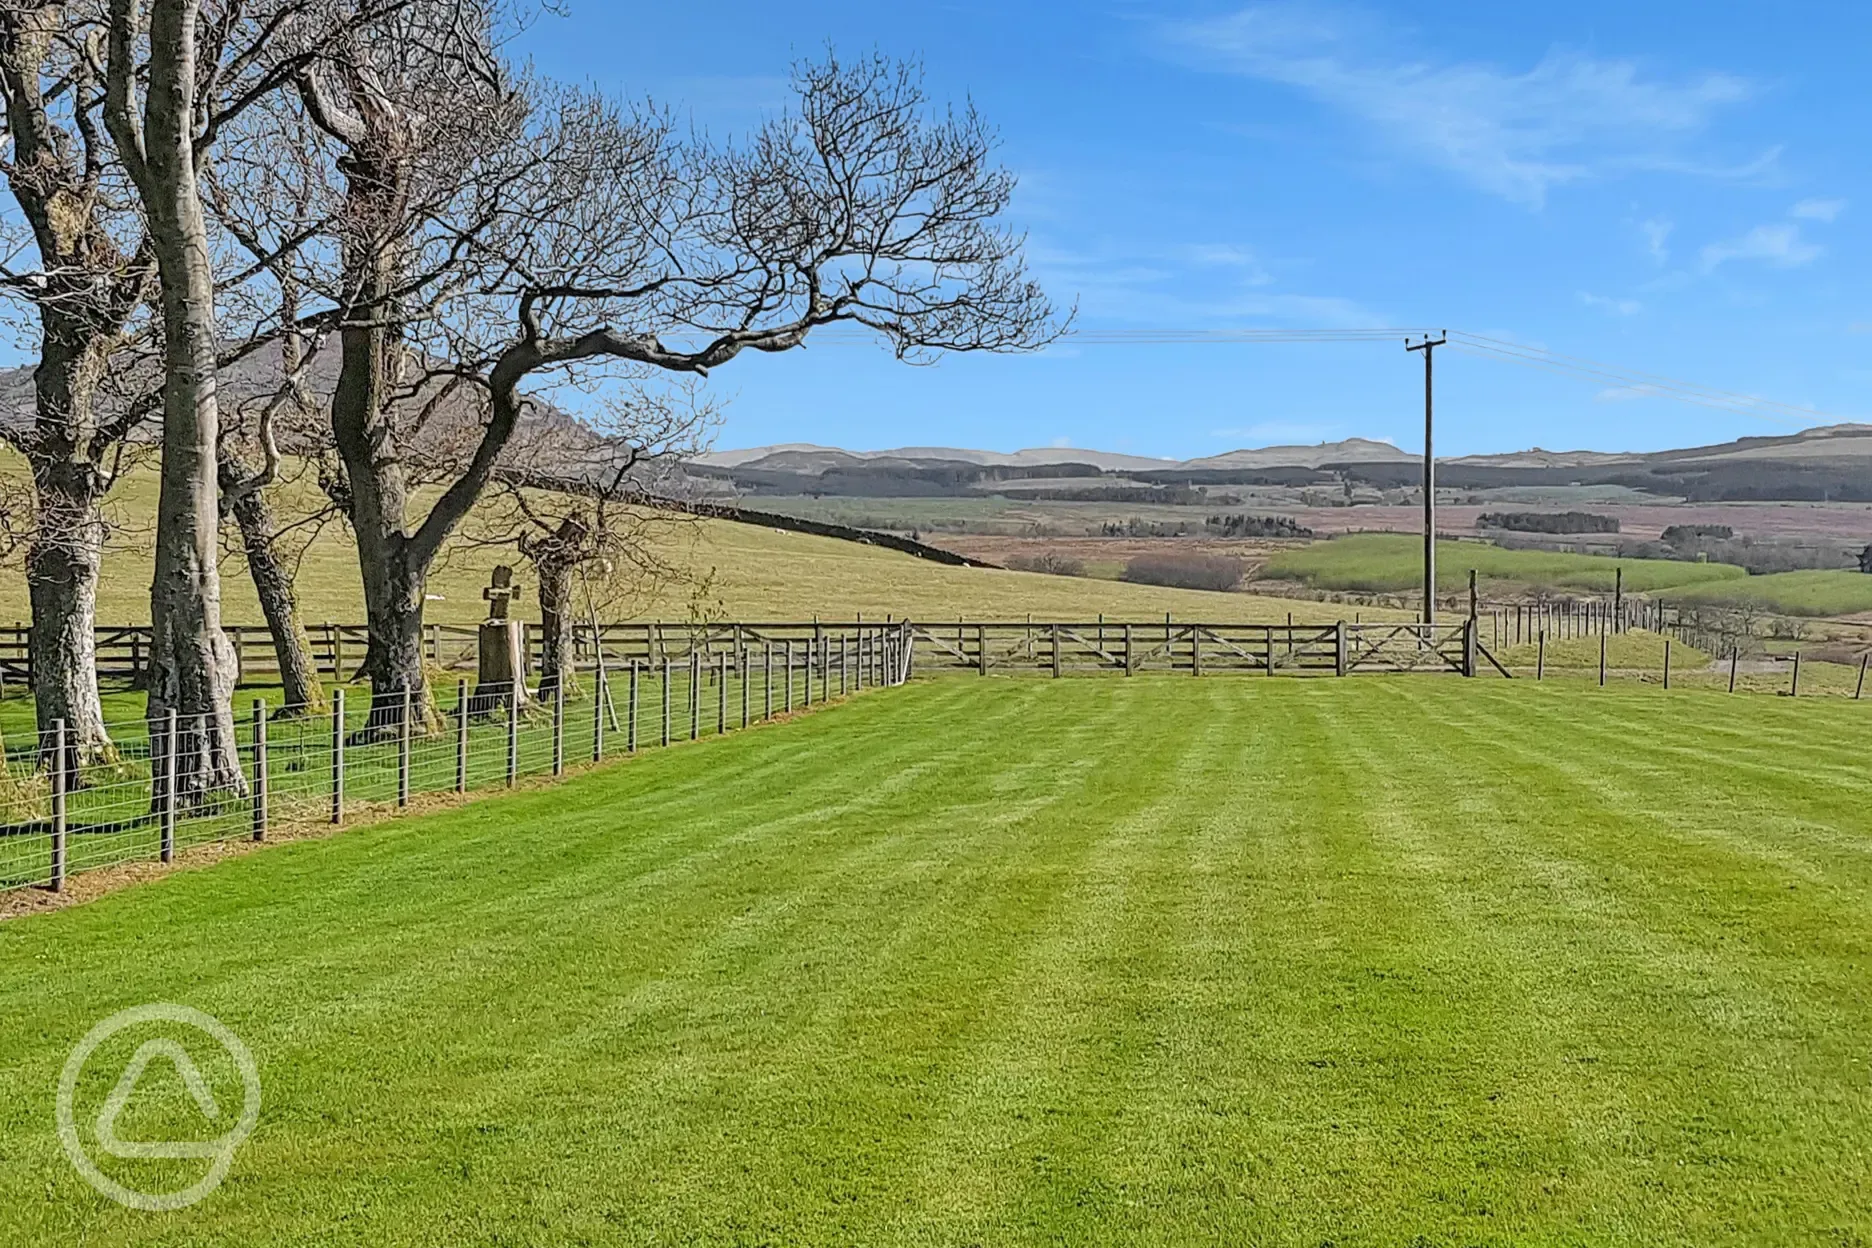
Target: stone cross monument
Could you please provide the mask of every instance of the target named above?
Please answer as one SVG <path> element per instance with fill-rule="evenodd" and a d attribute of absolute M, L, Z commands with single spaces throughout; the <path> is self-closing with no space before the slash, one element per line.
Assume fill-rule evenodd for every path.
<path fill-rule="evenodd" d="M 477 686 L 473 701 L 475 711 L 485 714 L 513 697 L 522 709 L 529 703 L 529 695 L 526 686 L 526 652 L 524 624 L 510 617 L 511 604 L 523 587 L 514 580 L 512 567 L 500 565 L 493 569 L 491 583 L 482 593 L 489 604 L 488 618 L 480 626 L 479 634 Z"/>

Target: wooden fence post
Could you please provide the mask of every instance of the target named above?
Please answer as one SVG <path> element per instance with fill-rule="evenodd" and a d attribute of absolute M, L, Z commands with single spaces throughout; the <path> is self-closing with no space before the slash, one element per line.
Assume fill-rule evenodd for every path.
<path fill-rule="evenodd" d="M 1667 636 L 1664 640 L 1663 661 L 1663 688 L 1667 690 L 1670 688 L 1672 642 Z"/>
<path fill-rule="evenodd" d="M 976 628 L 976 634 L 978 653 L 978 675 L 987 676 L 989 665 L 988 651 L 986 641 L 985 625 L 979 623 Z"/>
<path fill-rule="evenodd" d="M 1538 633 L 1537 648 L 1537 668 L 1536 678 L 1539 682 L 1544 679 L 1544 659 L 1547 634 L 1546 629 L 1542 628 Z"/>
<path fill-rule="evenodd" d="M 256 842 L 265 841 L 269 822 L 269 792 L 270 788 L 267 707 L 262 699 L 254 699 L 252 705 L 252 749 L 254 776 L 252 795 L 252 817 L 251 838 Z"/>
<path fill-rule="evenodd" d="M 1476 674 L 1476 665 L 1479 621 L 1472 615 L 1464 624 L 1463 639 L 1463 676 L 1473 678 Z"/>
<path fill-rule="evenodd" d="M 1801 652 L 1797 649 L 1794 654 L 1790 696 L 1798 697 L 1801 663 Z"/>
<path fill-rule="evenodd" d="M 1274 625 L 1263 626 L 1264 639 L 1266 647 L 1265 658 L 1265 674 L 1269 677 L 1274 676 L 1276 668 L 1276 645 L 1274 637 Z"/>
<path fill-rule="evenodd" d="M 1739 661 L 1739 644 L 1732 646 L 1731 661 L 1728 684 L 1728 692 L 1732 694 L 1735 692 L 1737 680 L 1737 672 Z"/>
<path fill-rule="evenodd" d="M 727 704 L 728 654 L 724 651 L 718 655 L 718 700 L 717 735 L 723 735 L 727 730 Z"/>
<path fill-rule="evenodd" d="M 469 743 L 470 704 L 467 680 L 460 679 L 457 688 L 456 725 L 456 749 L 454 787 L 456 793 L 465 793 L 467 786 Z"/>
<path fill-rule="evenodd" d="M 411 748 L 413 700 L 411 690 L 407 687 L 402 690 L 397 746 L 397 777 L 396 804 L 400 807 L 407 807 L 410 793 Z"/>
<path fill-rule="evenodd" d="M 793 702 L 794 642 L 790 639 L 784 643 L 784 671 L 785 687 L 783 704 L 785 713 L 791 714 L 793 710 Z"/>
<path fill-rule="evenodd" d="M 1059 623 L 1054 623 L 1051 627 L 1051 656 L 1052 676 L 1057 679 L 1062 675 L 1061 652 L 1061 629 Z"/>
<path fill-rule="evenodd" d="M 672 662 L 666 653 L 663 662 L 661 709 L 662 718 L 661 733 L 661 746 L 668 747 L 671 739 L 671 686 L 673 667 Z"/>
<path fill-rule="evenodd" d="M 1862 698 L 1867 670 L 1868 661 L 1872 661 L 1872 652 L 1862 656 L 1854 697 L 1854 701 Z"/>
<path fill-rule="evenodd" d="M 1129 623 L 1123 624 L 1122 639 L 1123 655 L 1122 653 L 1124 676 L 1129 677 L 1134 674 L 1133 639 L 1133 626 Z"/>
<path fill-rule="evenodd" d="M 1607 634 L 1602 631 L 1598 634 L 1599 640 L 1599 687 L 1605 687 L 1607 676 Z"/>
<path fill-rule="evenodd" d="M 810 709 L 813 704 L 813 672 L 815 657 L 814 651 L 816 647 L 813 641 L 809 639 L 804 644 L 805 651 L 802 675 L 803 683 L 804 707 Z"/>
<path fill-rule="evenodd" d="M 1200 677 L 1202 673 L 1202 651 L 1201 647 L 1202 635 L 1200 625 L 1191 625 L 1190 629 L 1191 649 L 1191 669 L 1193 677 Z"/>
<path fill-rule="evenodd" d="M 336 826 L 342 823 L 344 801 L 345 771 L 344 690 L 340 688 L 333 691 L 331 707 L 331 745 L 330 822 Z"/>
<path fill-rule="evenodd" d="M 1335 676 L 1343 677 L 1347 674 L 1348 662 L 1347 630 L 1345 621 L 1341 619 L 1335 623 Z"/>
<path fill-rule="evenodd" d="M 763 683 L 764 687 L 763 722 L 771 721 L 773 712 L 773 699 L 772 678 L 773 645 L 771 641 L 764 641 L 763 646 Z"/>
<path fill-rule="evenodd" d="M 49 886 L 52 892 L 61 892 L 67 871 L 67 817 L 68 761 L 66 721 L 61 718 L 54 721 L 52 731 L 51 787 L 51 816 L 52 826 Z"/>

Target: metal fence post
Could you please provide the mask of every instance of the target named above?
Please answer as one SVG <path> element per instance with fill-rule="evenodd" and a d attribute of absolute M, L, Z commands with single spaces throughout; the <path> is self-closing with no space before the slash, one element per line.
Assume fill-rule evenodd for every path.
<path fill-rule="evenodd" d="M 773 651 L 772 642 L 763 642 L 763 671 L 764 697 L 763 722 L 771 720 L 773 711 L 772 669 Z"/>
<path fill-rule="evenodd" d="M 1671 662 L 1672 641 L 1668 637 L 1664 639 L 1662 680 L 1663 688 L 1667 690 L 1670 688 Z"/>
<path fill-rule="evenodd" d="M 745 729 L 749 727 L 751 718 L 751 686 L 748 669 L 748 651 L 743 648 L 737 652 L 735 670 L 740 683 L 741 711 L 741 728 Z"/>
<path fill-rule="evenodd" d="M 456 713 L 456 749 L 454 787 L 456 793 L 465 793 L 467 785 L 470 717 L 470 705 L 467 681 L 458 679 Z"/>
<path fill-rule="evenodd" d="M 604 745 L 604 715 L 608 697 L 607 680 L 605 670 L 601 663 L 596 672 L 594 692 L 592 762 L 602 761 Z"/>
<path fill-rule="evenodd" d="M 269 768 L 266 706 L 263 700 L 255 699 L 252 704 L 252 747 L 254 778 L 252 793 L 252 839 L 257 842 L 264 841 L 268 830 L 269 816 Z"/>
<path fill-rule="evenodd" d="M 673 667 L 672 661 L 667 655 L 664 657 L 661 701 L 662 713 L 661 744 L 666 748 L 671 742 L 671 686 Z"/>
<path fill-rule="evenodd" d="M 330 820 L 333 825 L 341 824 L 343 816 L 345 776 L 344 689 L 338 689 L 333 692 L 331 708 L 331 803 Z"/>
<path fill-rule="evenodd" d="M 401 699 L 397 746 L 397 777 L 396 804 L 400 807 L 408 807 L 410 791 L 412 717 L 414 699 L 410 689 L 406 686 L 401 692 Z"/>
<path fill-rule="evenodd" d="M 789 639 L 785 644 L 785 653 L 784 657 L 785 669 L 785 684 L 784 711 L 789 714 L 793 711 L 793 688 L 794 642 Z"/>
<path fill-rule="evenodd" d="M 1854 701 L 1862 698 L 1867 670 L 1868 661 L 1872 661 L 1872 653 L 1862 656 L 1854 697 Z"/>
<path fill-rule="evenodd" d="M 640 675 L 639 661 L 633 657 L 631 663 L 628 689 L 627 728 L 627 754 L 637 752 L 639 735 Z"/>
<path fill-rule="evenodd" d="M 1801 652 L 1797 649 L 1794 653 L 1792 679 L 1790 690 L 1790 696 L 1798 697 L 1801 665 Z"/>
<path fill-rule="evenodd" d="M 813 703 L 813 681 L 815 658 L 814 651 L 816 647 L 812 641 L 808 640 L 805 644 L 804 661 L 802 675 L 803 683 L 804 707 L 810 709 Z"/>
<path fill-rule="evenodd" d="M 1599 687 L 1605 687 L 1607 676 L 1607 636 L 1602 630 L 1599 634 Z"/>
<path fill-rule="evenodd" d="M 1739 663 L 1739 643 L 1732 647 L 1731 661 L 1728 684 L 1728 692 L 1732 694 L 1736 691 L 1737 675 Z"/>
<path fill-rule="evenodd" d="M 160 860 L 165 863 L 172 862 L 174 854 L 175 832 L 179 808 L 178 786 L 179 772 L 179 732 L 180 718 L 175 708 L 170 708 L 165 714 L 165 731 L 167 746 L 164 761 L 164 795 L 160 823 Z"/>
<path fill-rule="evenodd" d="M 52 730 L 51 793 L 52 836 L 49 887 L 54 893 L 62 890 L 67 868 L 67 735 L 66 720 L 55 719 Z"/>
<path fill-rule="evenodd" d="M 700 652 L 692 649 L 690 656 L 690 669 L 687 702 L 690 740 L 698 740 L 701 708 L 700 700 L 703 674 Z"/>
<path fill-rule="evenodd" d="M 518 694 L 520 682 L 517 676 L 511 683 L 506 703 L 506 769 L 505 782 L 510 787 L 516 783 L 518 774 L 519 728 Z"/>
<path fill-rule="evenodd" d="M 848 695 L 848 689 L 850 670 L 850 639 L 849 634 L 841 633 L 839 640 L 839 657 L 840 677 L 839 685 L 840 697 Z"/>
<path fill-rule="evenodd" d="M 564 772 L 564 724 L 565 718 L 564 673 L 562 670 L 554 686 L 552 737 L 552 775 L 561 776 Z"/>
<path fill-rule="evenodd" d="M 723 735 L 727 730 L 727 711 L 728 699 L 727 690 L 728 668 L 728 655 L 724 650 L 718 657 L 717 735 Z"/>
<path fill-rule="evenodd" d="M 1537 682 L 1544 679 L 1544 659 L 1547 634 L 1546 629 L 1542 628 L 1538 633 L 1537 650 L 1537 667 L 1536 676 Z"/>

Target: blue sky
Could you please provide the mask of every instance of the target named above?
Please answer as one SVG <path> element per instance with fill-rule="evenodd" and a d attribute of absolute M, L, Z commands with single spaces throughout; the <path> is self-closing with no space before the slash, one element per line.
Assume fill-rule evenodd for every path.
<path fill-rule="evenodd" d="M 706 9 L 571 0 L 571 18 L 542 20 L 524 43 L 543 71 L 674 106 L 719 136 L 742 132 L 787 103 L 786 66 L 825 47 L 921 58 L 936 100 L 971 98 L 1002 133 L 1004 162 L 1021 177 L 1014 212 L 1039 277 L 1086 329 L 1450 326 L 1814 408 L 1813 424 L 1872 417 L 1872 293 L 1868 292 L 1872 162 L 1866 159 L 1872 7 L 1861 3 L 1577 2 L 1566 6 L 1234 3 L 715 3 Z M 1392 345 L 1064 346 L 1030 358 L 970 357 L 912 369 L 877 349 L 841 344 L 733 363 L 711 383 L 727 403 L 721 447 L 806 440 L 864 449 L 922 443 L 1010 449 L 1056 443 L 1185 458 L 1266 443 L 1366 436 L 1421 446 L 1421 373 L 1417 358 Z M 1787 431 L 1790 427 L 1453 353 L 1438 357 L 1439 453 L 1525 448 L 1647 449 Z"/>

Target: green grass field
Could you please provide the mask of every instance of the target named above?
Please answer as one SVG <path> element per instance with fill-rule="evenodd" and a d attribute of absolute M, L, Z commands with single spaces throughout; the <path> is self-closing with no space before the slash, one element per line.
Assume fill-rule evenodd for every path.
<path fill-rule="evenodd" d="M 1233 622 L 1283 621 L 1289 610 L 1302 623 L 1328 622 L 1348 613 L 1335 604 L 1277 601 L 1249 594 L 1222 594 L 989 569 L 956 568 L 865 545 L 748 525 L 712 521 L 666 527 L 654 536 L 660 554 L 710 585 L 705 594 L 680 584 L 613 600 L 600 611 L 608 619 L 686 620 L 698 611 L 723 619 L 780 621 L 909 615 L 921 619 L 1092 619 L 1101 613 L 1115 618 L 1150 619 L 1170 612 L 1181 618 Z M 148 621 L 156 481 L 146 472 L 129 478 L 113 495 L 109 513 L 118 530 L 98 593 L 98 619 L 108 626 Z M 296 586 L 307 622 L 359 623 L 364 617 L 356 554 L 347 531 L 335 522 L 318 532 L 297 563 Z M 432 579 L 424 617 L 438 623 L 469 624 L 485 617 L 483 589 L 496 562 L 519 563 L 511 548 L 478 546 L 458 540 L 448 545 Z M 222 563 L 227 624 L 260 624 L 262 617 L 241 557 L 231 553 Z M 16 567 L 0 567 L 0 622 L 29 619 L 26 579 Z M 307 485 L 285 489 L 282 514 L 308 510 Z M 528 589 L 515 614 L 536 621 L 539 612 L 523 562 L 519 565 Z M 23 462 L 9 452 L 0 452 L 0 476 L 23 472 Z"/>
<path fill-rule="evenodd" d="M 866 696 L 808 719 L 637 758 L 542 790 L 278 847 L 0 928 L 0 1243 L 195 1244 L 1857 1244 L 1872 1236 L 1872 928 L 1863 707 L 1851 703 L 1429 677 L 1268 681 L 942 679 Z M 260 1123 L 219 1192 L 179 1214 L 133 1214 L 92 1193 L 54 1139 L 53 1091 L 68 1050 L 100 1018 L 147 1001 L 178 1001 L 213 1013 L 253 1050 L 265 1088 Z M 203 1130 L 188 1094 L 152 1073 L 119 1132 L 142 1140 Z M 110 1090 L 136 1036 L 100 1051 L 77 1088 L 81 1123 Z M 204 1162 L 118 1161 L 119 1176 L 181 1186 Z M 223 1105 L 239 1092 L 212 1063 L 206 1072 Z"/>
<path fill-rule="evenodd" d="M 1872 611 L 1872 576 L 1849 570 L 1802 570 L 1685 586 L 1666 593 L 1667 600 L 1680 605 L 1705 605 L 1719 607 L 1746 607 L 1802 617 L 1831 617 Z"/>
<path fill-rule="evenodd" d="M 1475 569 L 1483 582 L 1609 594 L 1622 567 L 1627 591 L 1650 592 L 1685 585 L 1747 577 L 1744 569 L 1731 565 L 1633 559 L 1528 550 L 1510 550 L 1478 542 L 1438 542 L 1438 593 L 1455 594 L 1466 588 L 1469 571 Z M 1394 534 L 1354 534 L 1275 554 L 1256 573 L 1261 579 L 1296 580 L 1316 588 L 1373 592 L 1406 592 L 1422 589 L 1422 539 Z"/>

